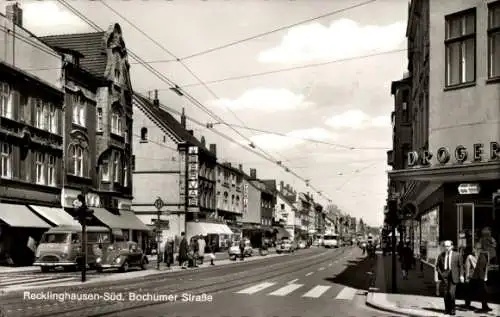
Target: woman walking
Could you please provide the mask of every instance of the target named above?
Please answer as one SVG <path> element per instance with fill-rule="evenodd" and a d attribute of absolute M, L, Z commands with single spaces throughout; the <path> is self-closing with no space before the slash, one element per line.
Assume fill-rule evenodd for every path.
<path fill-rule="evenodd" d="M 406 241 L 406 244 L 401 248 L 400 255 L 400 259 L 403 278 L 405 280 L 409 279 L 408 278 L 408 271 L 412 268 L 413 264 L 413 253 L 410 247 L 410 243 Z"/>

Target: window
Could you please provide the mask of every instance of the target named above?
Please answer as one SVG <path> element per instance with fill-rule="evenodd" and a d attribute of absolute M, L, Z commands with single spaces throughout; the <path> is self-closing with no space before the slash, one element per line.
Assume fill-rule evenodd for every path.
<path fill-rule="evenodd" d="M 475 11 L 469 11 L 451 16 L 446 18 L 446 37 L 445 41 L 446 53 L 446 86 L 452 86 L 474 82 L 476 77 L 475 70 L 476 24 L 476 20 Z"/>
<path fill-rule="evenodd" d="M 281 210 L 285 210 L 285 204 L 281 204 Z"/>
<path fill-rule="evenodd" d="M 8 84 L 4 82 L 0 82 L 0 115 L 3 117 L 12 118 L 12 104 L 11 93 L 10 88 Z"/>
<path fill-rule="evenodd" d="M 57 114 L 58 116 L 57 110 L 54 104 L 47 104 L 48 118 L 47 117 L 48 127 L 48 131 L 54 134 L 57 134 L 58 132 L 58 128 L 57 124 L 58 120 L 57 119 Z"/>
<path fill-rule="evenodd" d="M 101 178 L 102 181 L 106 181 L 109 182 L 110 178 L 109 172 L 110 174 L 109 167 L 109 162 L 108 160 L 104 160 L 101 169 L 102 169 Z"/>
<path fill-rule="evenodd" d="M 148 138 L 148 131 L 146 127 L 142 127 L 144 128 L 141 128 L 141 142 L 147 142 Z"/>
<path fill-rule="evenodd" d="M 111 128 L 111 132 L 117 135 L 121 135 L 122 133 L 122 124 L 121 117 L 119 112 L 113 112 L 112 115 Z"/>
<path fill-rule="evenodd" d="M 36 167 L 36 183 L 39 184 L 45 184 L 44 165 L 44 153 L 36 153 L 36 159 L 35 163 Z"/>
<path fill-rule="evenodd" d="M 500 0 L 491 4 L 489 8 L 488 40 L 489 68 L 489 78 L 500 78 Z"/>
<path fill-rule="evenodd" d="M 124 187 L 128 187 L 128 167 L 127 163 L 124 163 L 123 170 L 123 185 Z"/>
<path fill-rule="evenodd" d="M 6 178 L 11 178 L 12 176 L 12 146 L 9 144 L 5 143 L 1 143 L 1 162 L 0 160 L 1 166 L 1 177 Z"/>
<path fill-rule="evenodd" d="M 84 149 L 80 146 L 76 145 L 72 145 L 70 151 L 70 174 L 81 177 L 87 176 L 84 168 Z"/>
<path fill-rule="evenodd" d="M 55 168 L 56 159 L 54 156 L 50 155 L 48 156 L 47 169 L 47 185 L 52 186 L 56 186 L 55 173 L 56 169 Z"/>
<path fill-rule="evenodd" d="M 99 107 L 98 109 L 97 107 L 97 131 L 103 131 L 103 109 Z"/>
<path fill-rule="evenodd" d="M 119 153 L 115 153 L 114 158 L 113 166 L 114 170 L 113 172 L 114 182 L 119 182 L 120 166 L 120 155 Z"/>
<path fill-rule="evenodd" d="M 74 96 L 73 103 L 73 123 L 79 125 L 83 127 L 85 127 L 86 119 L 86 107 L 87 103 L 85 99 L 83 97 L 79 96 Z"/>
<path fill-rule="evenodd" d="M 40 129 L 45 129 L 44 120 L 43 103 L 41 99 L 37 98 L 36 100 L 35 98 L 35 126 Z"/>

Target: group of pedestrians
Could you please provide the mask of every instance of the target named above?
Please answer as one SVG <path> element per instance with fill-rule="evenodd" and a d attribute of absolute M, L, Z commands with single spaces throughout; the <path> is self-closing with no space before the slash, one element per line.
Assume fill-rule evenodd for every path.
<path fill-rule="evenodd" d="M 179 265 L 182 269 L 186 269 L 191 266 L 195 268 L 199 266 L 198 264 L 203 264 L 206 248 L 209 253 L 210 264 L 214 265 L 216 246 L 215 240 L 207 245 L 205 238 L 201 235 L 198 235 L 191 238 L 189 243 L 184 232 L 182 231 L 177 258 Z M 164 262 L 169 269 L 174 262 L 175 252 L 174 241 L 172 238 L 168 238 L 164 250 Z"/>

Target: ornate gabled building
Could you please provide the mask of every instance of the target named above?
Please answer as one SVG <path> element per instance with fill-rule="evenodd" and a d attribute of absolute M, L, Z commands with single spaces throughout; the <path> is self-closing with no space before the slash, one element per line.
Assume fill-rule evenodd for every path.
<path fill-rule="evenodd" d="M 82 191 L 86 194 L 87 204 L 94 210 L 95 224 L 103 224 L 112 229 L 121 229 L 126 240 L 140 241 L 148 230 L 131 211 L 133 186 L 131 177 L 132 149 L 131 143 L 132 119 L 132 90 L 127 51 L 120 24 L 112 24 L 106 32 L 55 35 L 40 38 L 63 56 L 64 66 L 65 112 L 63 122 L 64 146 L 65 152 L 63 170 L 61 201 L 63 207 L 70 213 L 74 213 L 72 203 Z"/>

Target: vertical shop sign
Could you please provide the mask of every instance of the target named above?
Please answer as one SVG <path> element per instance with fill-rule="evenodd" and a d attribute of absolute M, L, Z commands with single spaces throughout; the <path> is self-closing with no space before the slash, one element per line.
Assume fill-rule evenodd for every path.
<path fill-rule="evenodd" d="M 245 214 L 248 210 L 248 185 L 246 182 L 243 187 L 243 211 Z"/>
<path fill-rule="evenodd" d="M 188 169 L 187 173 L 188 173 L 187 177 L 188 181 L 188 207 L 198 207 L 199 197 L 198 188 L 199 168 L 198 151 L 198 147 L 194 146 L 190 146 L 188 150 Z"/>
<path fill-rule="evenodd" d="M 180 168 L 179 190 L 180 196 L 179 194 L 180 200 L 178 201 L 185 202 L 186 200 L 186 196 L 185 198 L 186 192 L 186 186 L 187 186 L 186 182 L 187 178 L 186 173 L 187 172 L 186 165 L 186 152 L 182 151 L 179 152 L 180 156 L 179 160 Z"/>

